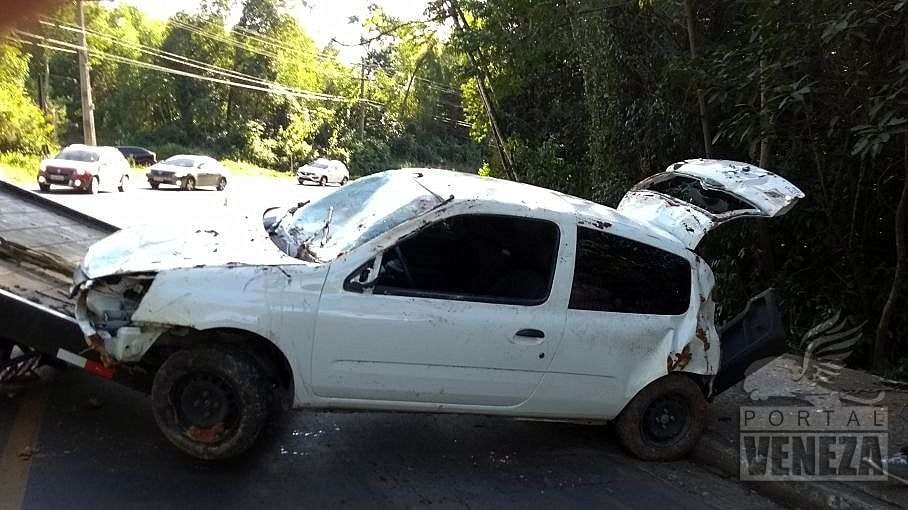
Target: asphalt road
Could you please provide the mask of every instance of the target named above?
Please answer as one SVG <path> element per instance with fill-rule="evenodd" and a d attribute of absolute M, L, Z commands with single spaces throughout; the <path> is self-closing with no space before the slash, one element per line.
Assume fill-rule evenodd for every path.
<path fill-rule="evenodd" d="M 147 182 L 134 173 L 132 187 L 126 192 L 102 192 L 96 195 L 89 195 L 73 189 L 55 186 L 44 196 L 120 227 L 143 225 L 177 225 L 187 222 L 203 222 L 218 221 L 230 210 L 260 217 L 268 207 L 293 205 L 303 201 L 316 199 L 337 189 L 336 186 L 299 185 L 296 180 L 237 176 L 231 177 L 226 190 L 220 193 L 213 188 L 199 188 L 192 192 L 180 191 L 177 187 L 164 185 L 158 190 L 152 190 Z M 32 191 L 38 191 L 36 184 Z"/>
<path fill-rule="evenodd" d="M 379 413 L 331 413 L 291 411 L 270 425 L 253 451 L 228 463 L 205 463 L 189 458 L 170 446 L 157 430 L 145 396 L 74 369 L 59 372 L 47 369 L 42 380 L 17 388 L 0 388 L 0 509 L 195 508 L 405 508 L 420 507 L 443 508 L 777 508 L 774 504 L 734 480 L 725 479 L 691 462 L 643 463 L 625 456 L 608 427 L 522 421 L 484 417 Z M 217 218 L 231 208 L 258 215 L 267 206 L 291 204 L 316 197 L 332 190 L 282 181 L 237 177 L 226 192 L 206 191 L 184 192 L 143 189 L 89 196 L 60 191 L 47 195 L 67 205 L 121 226 Z"/>

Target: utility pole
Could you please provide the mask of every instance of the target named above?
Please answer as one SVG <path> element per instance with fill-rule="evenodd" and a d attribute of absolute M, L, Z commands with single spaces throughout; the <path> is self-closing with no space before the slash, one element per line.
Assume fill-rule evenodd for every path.
<path fill-rule="evenodd" d="M 42 48 L 43 72 L 38 77 L 38 88 L 39 104 L 42 111 L 46 116 L 49 112 L 49 81 L 50 77 L 48 51 L 46 48 Z"/>
<path fill-rule="evenodd" d="M 92 98 L 90 79 L 88 47 L 85 26 L 83 0 L 76 0 L 77 4 L 77 15 L 80 28 L 80 48 L 78 52 L 79 60 L 79 72 L 81 95 L 81 104 L 83 116 L 83 123 L 84 143 L 87 145 L 96 145 L 96 141 L 94 119 L 94 106 Z"/>
<path fill-rule="evenodd" d="M 365 122 L 365 105 L 364 99 L 365 93 L 365 77 L 366 59 L 363 55 L 360 65 L 361 70 L 360 74 L 359 109 L 359 123 L 358 127 L 359 131 L 359 138 L 362 140 L 364 136 Z"/>
<path fill-rule="evenodd" d="M 466 54 L 476 74 L 477 86 L 481 99 L 489 119 L 492 134 L 506 172 L 511 179 L 519 183 L 519 181 L 511 155 L 504 143 L 504 137 L 497 121 L 497 117 L 492 97 L 487 88 L 486 74 L 482 64 L 469 48 L 466 48 Z M 456 30 L 462 34 L 466 33 L 470 28 L 466 18 L 461 11 L 457 0 L 447 0 L 448 4 L 449 15 L 452 19 Z"/>
<path fill-rule="evenodd" d="M 366 65 L 369 49 L 369 45 L 363 36 L 360 37 L 360 46 L 366 45 L 361 59 L 360 66 L 360 71 L 359 110 L 359 120 L 358 127 L 360 140 L 362 141 L 364 137 L 366 105 L 364 100 L 365 100 Z"/>

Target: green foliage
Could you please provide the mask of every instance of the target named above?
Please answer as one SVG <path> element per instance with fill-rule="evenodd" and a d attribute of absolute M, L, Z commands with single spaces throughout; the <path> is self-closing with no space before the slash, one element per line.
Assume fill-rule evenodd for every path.
<path fill-rule="evenodd" d="M 21 151 L 31 154 L 38 154 L 51 150 L 55 144 L 52 126 L 35 103 L 26 92 L 24 87 L 28 69 L 28 56 L 15 47 L 0 45 L 0 151 Z"/>
<path fill-rule="evenodd" d="M 894 213 L 908 162 L 904 153 L 908 112 L 908 49 L 905 42 L 908 11 L 905 0 L 800 0 L 696 2 L 698 58 L 691 58 L 683 1 L 599 2 L 580 0 L 550 2 L 461 0 L 471 25 L 468 31 L 453 34 L 449 47 L 477 54 L 490 80 L 500 125 L 522 180 L 614 205 L 632 184 L 676 161 L 704 155 L 696 90 L 703 89 L 714 140 L 713 157 L 758 163 L 763 146 L 768 168 L 788 178 L 806 192 L 807 198 L 787 216 L 762 225 L 743 221 L 720 229 L 698 248 L 716 270 L 721 317 L 735 315 L 750 296 L 771 285 L 782 290 L 792 339 L 796 339 L 831 310 L 840 310 L 868 323 L 864 338 L 871 339 L 894 274 Z M 475 139 L 489 143 L 488 122 L 475 85 L 475 69 L 461 61 L 464 109 Z M 504 176 L 496 150 L 487 144 L 483 175 Z M 897 338 L 908 338 L 908 315 L 900 313 Z M 444 2 L 435 1 L 434 12 L 444 13 Z"/>
<path fill-rule="evenodd" d="M 199 153 L 249 162 L 287 172 L 318 156 L 339 158 L 360 174 L 405 164 L 475 169 L 483 159 L 479 146 L 468 138 L 460 101 L 461 77 L 455 69 L 458 58 L 424 25 L 391 30 L 366 47 L 364 103 L 357 102 L 360 94 L 359 67 L 343 63 L 336 46 L 318 47 L 291 15 L 284 0 L 243 0 L 241 15 L 235 27 L 226 26 L 231 4 L 223 0 L 206 0 L 197 9 L 178 13 L 165 22 L 149 20 L 139 9 L 126 5 L 85 4 L 98 142 L 111 145 L 142 145 L 156 151 L 161 159 L 176 153 Z M 0 131 L 0 148 L 36 151 L 47 145 L 81 142 L 82 117 L 76 56 L 31 46 L 31 62 L 15 48 L 0 42 L 0 119 L 11 127 Z M 48 65 L 51 123 L 36 111 L 27 91 L 37 98 L 45 72 L 45 56 Z M 22 29 L 74 45 L 78 39 L 71 28 L 44 25 Z M 363 24 L 370 30 L 384 30 L 399 23 L 376 8 Z M 71 26 L 75 23 L 72 4 L 65 4 L 51 16 Z M 235 85 L 149 69 L 148 65 L 165 67 L 177 72 L 231 82 Z M 360 112 L 364 112 L 365 130 L 359 131 Z M 57 125 L 59 139 L 54 137 L 52 125 Z M 219 70 L 203 69 L 204 65 L 218 66 Z M 324 93 L 333 99 L 317 98 Z"/>
<path fill-rule="evenodd" d="M 0 152 L 0 178 L 21 184 L 33 185 L 37 176 L 39 166 L 42 156 L 40 155 L 16 151 Z"/>

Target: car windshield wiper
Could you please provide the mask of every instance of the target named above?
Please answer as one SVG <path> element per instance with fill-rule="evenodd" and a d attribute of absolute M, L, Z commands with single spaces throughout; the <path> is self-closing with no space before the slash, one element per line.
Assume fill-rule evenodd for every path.
<path fill-rule="evenodd" d="M 320 234 L 323 234 L 319 247 L 323 248 L 326 244 L 330 236 L 330 225 L 333 218 L 334 208 L 332 205 L 328 210 L 324 225 L 321 229 L 314 233 L 301 243 L 297 251 L 297 258 L 318 262 L 319 260 L 315 253 L 311 250 L 310 245 Z"/>
<path fill-rule="evenodd" d="M 288 216 L 292 216 L 297 210 L 305 206 L 311 202 L 308 200 L 304 202 L 299 202 L 296 206 L 288 208 L 288 210 L 273 224 L 269 230 L 269 234 L 274 234 L 282 223 Z"/>

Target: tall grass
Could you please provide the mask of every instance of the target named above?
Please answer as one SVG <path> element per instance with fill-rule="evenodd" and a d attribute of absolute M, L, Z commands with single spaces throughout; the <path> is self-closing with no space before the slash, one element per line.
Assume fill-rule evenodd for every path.
<path fill-rule="evenodd" d="M 6 180 L 18 184 L 32 184 L 36 182 L 37 174 L 42 157 L 37 155 L 26 154 L 18 152 L 0 152 L 0 179 Z"/>

